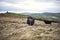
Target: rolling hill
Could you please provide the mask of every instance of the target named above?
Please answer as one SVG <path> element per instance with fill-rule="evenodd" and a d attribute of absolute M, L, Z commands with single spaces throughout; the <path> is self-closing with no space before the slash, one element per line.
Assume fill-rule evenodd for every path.
<path fill-rule="evenodd" d="M 17 17 L 18 18 L 23 17 L 27 17 L 29 15 L 20 14 L 8 12 L 9 13 L 0 13 L 0 17 Z"/>
<path fill-rule="evenodd" d="M 47 25 L 42 21 L 38 21 L 36 20 L 34 25 L 32 26 L 27 25 L 26 20 L 28 19 L 24 18 L 28 16 L 26 15 L 13 13 L 1 13 L 0 16 L 0 40 L 60 40 L 60 23 L 53 23 L 50 25 L 47 24 Z M 31 16 L 32 16 L 32 15 L 31 14 Z"/>
<path fill-rule="evenodd" d="M 31 14 L 31 16 L 43 17 L 52 18 L 56 18 L 54 17 L 60 18 L 60 13 L 33 13 L 35 14 Z"/>

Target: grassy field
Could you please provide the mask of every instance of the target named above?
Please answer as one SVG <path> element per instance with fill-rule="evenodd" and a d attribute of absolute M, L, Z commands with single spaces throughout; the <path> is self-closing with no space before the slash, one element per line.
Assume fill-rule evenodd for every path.
<path fill-rule="evenodd" d="M 42 21 L 38 21 L 36 20 L 34 25 L 32 26 L 27 25 L 26 23 L 27 17 L 23 16 L 25 17 L 23 17 L 19 15 L 19 17 L 13 16 L 13 18 L 10 14 L 10 16 L 0 16 L 0 40 L 60 40 L 60 23 L 52 23 L 51 25 L 47 24 L 46 24 Z M 15 14 L 14 14 L 12 15 L 17 15 Z M 7 15 L 7 14 L 6 13 L 6 15 Z"/>

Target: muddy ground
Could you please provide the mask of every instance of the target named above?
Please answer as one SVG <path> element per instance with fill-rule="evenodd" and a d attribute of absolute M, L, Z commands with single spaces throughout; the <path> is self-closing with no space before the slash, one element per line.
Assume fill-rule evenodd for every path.
<path fill-rule="evenodd" d="M 45 22 L 39 21 L 36 20 L 34 25 L 32 26 L 27 25 L 26 22 L 27 19 L 25 18 L 19 18 L 5 17 L 0 17 L 0 40 L 60 40 L 60 23 L 52 23 L 51 25 L 47 24 L 43 23 Z"/>

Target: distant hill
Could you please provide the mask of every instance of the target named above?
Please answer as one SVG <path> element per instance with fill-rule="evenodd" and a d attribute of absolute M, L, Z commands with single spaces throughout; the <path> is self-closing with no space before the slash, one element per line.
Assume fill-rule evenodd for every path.
<path fill-rule="evenodd" d="M 22 13 L 18 14 L 16 13 L 7 12 L 5 13 L 0 13 L 0 17 L 26 17 L 31 16 L 41 18 L 60 18 L 60 13 L 46 13 L 48 12 L 42 13 Z"/>
<path fill-rule="evenodd" d="M 27 15 L 20 14 L 8 12 L 9 13 L 0 13 L 0 17 L 27 17 Z"/>
<path fill-rule="evenodd" d="M 50 18 L 60 18 L 60 13 L 36 13 L 34 14 L 29 15 L 32 16 L 39 17 Z"/>
<path fill-rule="evenodd" d="M 60 13 L 44 13 L 42 14 L 48 16 L 52 16 L 59 17 L 60 19 Z"/>

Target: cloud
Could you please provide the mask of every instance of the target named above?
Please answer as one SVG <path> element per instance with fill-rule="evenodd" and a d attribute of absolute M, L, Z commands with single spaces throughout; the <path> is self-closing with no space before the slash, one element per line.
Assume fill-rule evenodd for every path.
<path fill-rule="evenodd" d="M 60 0 L 37 0 L 35 1 L 46 2 L 59 2 Z"/>
<path fill-rule="evenodd" d="M 54 0 L 56 1 L 52 0 L 47 0 L 49 1 L 45 0 L 46 1 L 42 0 L 0 0 L 0 11 L 8 11 L 6 10 L 11 11 L 26 12 L 33 12 L 31 13 L 38 12 L 59 12 L 60 10 L 59 11 L 60 6 L 59 3 L 60 1 Z"/>
<path fill-rule="evenodd" d="M 5 2 L 12 3 L 16 3 L 26 1 L 24 0 L 0 0 L 0 2 Z"/>
<path fill-rule="evenodd" d="M 60 6 L 60 0 L 35 0 L 38 2 L 43 2 L 50 3 L 54 3 L 54 5 L 58 6 L 56 5 Z"/>
<path fill-rule="evenodd" d="M 2 7 L 4 6 L 0 6 L 0 11 L 24 11 L 24 9 L 21 9 L 13 7 L 7 6 L 9 7 L 6 6 Z"/>

